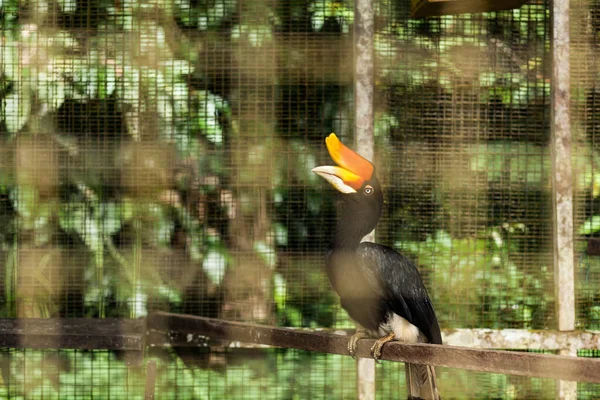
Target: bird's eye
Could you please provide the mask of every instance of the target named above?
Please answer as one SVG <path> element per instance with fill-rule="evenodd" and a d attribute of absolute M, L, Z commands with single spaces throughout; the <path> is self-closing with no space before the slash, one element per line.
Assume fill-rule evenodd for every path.
<path fill-rule="evenodd" d="M 374 190 L 372 186 L 370 185 L 366 185 L 364 189 L 364 193 L 367 195 L 372 195 L 374 192 Z"/>

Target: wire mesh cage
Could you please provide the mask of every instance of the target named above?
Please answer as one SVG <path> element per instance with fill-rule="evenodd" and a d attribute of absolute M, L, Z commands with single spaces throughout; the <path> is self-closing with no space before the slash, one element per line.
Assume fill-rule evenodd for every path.
<path fill-rule="evenodd" d="M 405 13 L 386 9 L 389 24 L 382 28 L 380 66 L 380 115 L 382 146 L 385 157 L 387 191 L 389 198 L 386 222 L 390 224 L 383 239 L 417 258 L 427 279 L 431 279 L 433 297 L 443 325 L 461 327 L 541 328 L 553 325 L 552 218 L 549 182 L 551 164 L 548 156 L 549 128 L 549 86 L 545 72 L 549 64 L 548 42 L 548 16 L 545 4 L 530 4 L 517 12 L 447 17 L 433 20 L 410 20 Z M 526 72 L 519 65 L 527 65 Z"/>
<path fill-rule="evenodd" d="M 337 194 L 310 171 L 313 167 L 330 163 L 323 139 L 332 131 L 349 145 L 354 137 L 355 15 L 354 1 L 313 0 L 291 1 L 259 0 L 142 1 L 60 0 L 55 2 L 7 0 L 0 6 L 0 283 L 0 318 L 143 318 L 154 310 L 297 328 L 354 328 L 323 271 L 324 255 L 335 230 Z M 442 328 L 557 329 L 554 269 L 551 134 L 551 7 L 547 1 L 533 0 L 515 10 L 411 19 L 411 2 L 379 0 L 372 4 L 375 13 L 374 162 L 385 191 L 384 213 L 376 229 L 376 241 L 399 250 L 415 262 L 426 285 Z M 190 398 L 356 398 L 356 367 L 351 358 L 287 349 L 147 349 L 146 358 L 157 361 L 156 396 L 161 399 Z M 600 325 L 600 263 L 586 248 L 599 233 L 597 150 L 597 1 L 572 0 L 572 98 L 577 328 L 597 330 Z M 123 353 L 103 350 L 42 350 L 6 348 L 0 351 L 0 398 L 145 398 L 145 371 L 129 366 Z M 549 398 L 555 395 L 551 380 L 444 369 L 437 371 L 443 398 Z M 403 364 L 385 362 L 377 367 L 377 399 L 396 398 L 405 391 Z M 579 383 L 579 398 L 598 398 L 598 385 Z M 598 357 L 597 351 L 581 349 L 579 357 Z"/>
<path fill-rule="evenodd" d="M 571 74 L 574 85 L 572 105 L 576 139 L 578 180 L 576 219 L 578 230 L 577 262 L 579 267 L 577 279 L 577 311 L 581 325 L 589 329 L 598 329 L 599 317 L 598 312 L 598 290 L 600 279 L 598 267 L 598 255 L 588 250 L 590 242 L 598 236 L 598 221 L 596 215 L 598 204 L 597 184 L 594 179 L 597 169 L 595 152 L 599 143 L 595 119 L 598 107 L 596 96 L 597 73 L 596 69 L 597 57 L 596 53 L 597 39 L 594 28 L 598 9 L 598 2 L 575 2 L 570 16 L 578 23 L 574 26 L 573 45 L 573 61 Z"/>

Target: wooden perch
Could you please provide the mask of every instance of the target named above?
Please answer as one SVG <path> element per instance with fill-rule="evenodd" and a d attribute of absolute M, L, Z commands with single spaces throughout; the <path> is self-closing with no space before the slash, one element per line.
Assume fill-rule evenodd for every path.
<path fill-rule="evenodd" d="M 518 375 L 576 381 L 600 383 L 600 359 L 571 357 L 519 352 L 474 349 L 462 347 L 421 344 L 408 344 L 400 342 L 390 342 L 384 346 L 381 359 L 385 360 L 425 364 L 485 372 Z M 347 346 L 348 336 L 290 328 L 280 328 L 191 316 L 159 312 L 149 315 L 147 323 L 147 342 L 150 346 L 185 345 L 206 346 L 208 339 L 223 341 L 235 341 L 334 354 L 348 355 Z M 365 339 L 358 342 L 357 356 L 370 359 L 370 348 L 375 340 Z"/>
<path fill-rule="evenodd" d="M 144 320 L 134 320 L 110 318 L 105 319 L 63 318 L 46 319 L 42 318 L 29 318 L 25 319 L 0 319 L 0 347 L 47 349 L 61 348 L 78 349 L 105 349 L 142 352 L 146 346 L 143 342 Z"/>
<path fill-rule="evenodd" d="M 273 327 L 225 321 L 199 317 L 158 312 L 148 316 L 147 320 L 107 319 L 0 319 L 0 347 L 51 349 L 105 349 L 126 351 L 134 357 L 130 362 L 139 364 L 145 347 L 173 347 L 178 346 L 207 347 L 211 341 L 230 342 L 230 345 L 244 347 L 248 344 L 290 348 L 336 354 L 347 355 L 348 332 L 343 330 L 332 332 Z M 600 359 L 558 356 L 530 353 L 477 349 L 465 347 L 418 344 L 391 342 L 384 347 L 382 359 L 386 360 L 426 364 L 479 371 L 588 382 L 600 382 Z M 565 332 L 539 332 L 534 334 L 545 343 L 537 343 L 539 348 L 546 348 L 549 337 L 552 346 L 564 345 L 568 347 L 578 344 L 587 348 L 598 348 L 599 333 L 585 332 L 578 335 Z M 490 339 L 483 344 L 489 345 L 488 341 L 513 345 L 509 338 L 501 342 L 494 338 L 503 331 L 475 330 L 470 334 Z M 370 350 L 373 340 L 360 340 L 357 351 L 359 357 L 370 358 Z M 524 344 L 534 348 L 534 343 L 528 341 Z M 511 331 L 513 336 L 522 331 Z"/>

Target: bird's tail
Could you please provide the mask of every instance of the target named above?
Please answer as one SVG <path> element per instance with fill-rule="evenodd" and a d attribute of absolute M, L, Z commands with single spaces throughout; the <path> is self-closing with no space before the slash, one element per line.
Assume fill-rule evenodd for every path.
<path fill-rule="evenodd" d="M 440 400 L 441 398 L 437 388 L 435 370 L 432 366 L 413 364 L 405 364 L 406 378 L 407 386 L 409 395 L 408 396 L 408 400 Z"/>

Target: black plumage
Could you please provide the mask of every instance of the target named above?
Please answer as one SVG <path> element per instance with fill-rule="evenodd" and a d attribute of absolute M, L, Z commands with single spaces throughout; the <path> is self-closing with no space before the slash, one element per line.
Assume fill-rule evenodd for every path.
<path fill-rule="evenodd" d="M 367 276 L 367 280 L 371 286 L 380 291 L 380 298 L 384 305 L 385 311 L 395 313 L 404 318 L 414 325 L 423 333 L 430 343 L 437 344 L 442 344 L 441 334 L 437 319 L 431 301 L 415 266 L 410 260 L 391 248 L 373 243 L 362 243 L 358 247 L 356 252 L 360 266 Z"/>
<path fill-rule="evenodd" d="M 442 343 L 439 325 L 430 299 L 416 267 L 411 261 L 390 247 L 370 242 L 361 242 L 364 236 L 374 229 L 379 219 L 383 202 L 383 195 L 377 178 L 373 177 L 370 181 L 366 181 L 363 188 L 355 193 L 341 195 L 345 205 L 337 224 L 336 233 L 326 257 L 327 272 L 333 287 L 340 297 L 342 305 L 352 318 L 369 331 L 378 332 L 380 325 L 385 323 L 387 317 L 392 313 L 399 315 L 418 328 L 430 343 L 438 344 Z M 363 193 L 366 186 L 372 187 L 374 191 L 370 196 Z"/>
<path fill-rule="evenodd" d="M 380 337 L 372 349 L 373 356 L 377 359 L 384 344 L 393 339 L 414 342 L 427 342 L 435 344 L 442 344 L 440 329 L 432 303 L 415 265 L 408 259 L 390 247 L 368 242 L 360 241 L 376 227 L 381 214 L 383 203 L 383 194 L 373 166 L 366 160 L 346 147 L 332 134 L 327 140 L 328 151 L 340 167 L 318 167 L 313 170 L 342 192 L 343 209 L 337 223 L 335 234 L 326 256 L 327 273 L 333 287 L 340 297 L 342 306 L 360 327 L 349 343 L 349 352 L 354 355 L 357 340 L 368 335 Z M 429 366 L 407 365 L 407 383 L 409 387 L 409 398 L 424 398 L 439 399 L 435 381 L 435 371 Z"/>

